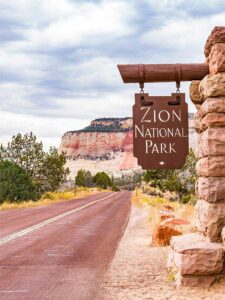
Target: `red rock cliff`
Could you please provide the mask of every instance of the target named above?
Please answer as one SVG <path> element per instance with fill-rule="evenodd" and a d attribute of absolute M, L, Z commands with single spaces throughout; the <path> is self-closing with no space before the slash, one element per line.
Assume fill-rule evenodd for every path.
<path fill-rule="evenodd" d="M 66 154 L 66 156 L 74 159 L 78 157 L 82 157 L 87 159 L 92 157 L 95 158 L 106 156 L 118 152 L 132 152 L 133 147 L 132 126 L 132 118 L 116 118 L 114 119 L 98 119 L 91 122 L 91 125 L 84 129 L 79 131 L 75 131 L 67 132 L 62 138 L 60 147 L 60 151 L 64 151 Z"/>
<path fill-rule="evenodd" d="M 120 152 L 128 151 L 132 151 L 132 145 L 133 141 L 132 136 L 132 130 L 127 132 L 113 132 L 109 133 L 105 132 L 85 132 L 67 133 L 63 136 L 62 141 L 60 147 L 60 151 L 64 151 L 68 157 L 75 158 L 79 156 L 83 157 L 88 158 L 88 156 L 96 157 L 115 152 L 122 151 Z"/>

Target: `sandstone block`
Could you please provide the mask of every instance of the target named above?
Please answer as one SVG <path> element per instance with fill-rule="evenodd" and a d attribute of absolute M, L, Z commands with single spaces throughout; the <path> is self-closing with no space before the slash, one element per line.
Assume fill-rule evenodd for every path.
<path fill-rule="evenodd" d="M 222 241 L 224 249 L 225 251 L 225 227 L 223 227 L 221 235 L 222 237 Z"/>
<path fill-rule="evenodd" d="M 216 26 L 212 31 L 206 42 L 204 52 L 206 57 L 208 57 L 210 53 L 212 47 L 217 43 L 225 43 L 225 27 L 223 26 Z"/>
<path fill-rule="evenodd" d="M 198 176 L 209 177 L 225 177 L 225 156 L 207 156 L 209 157 L 204 157 L 198 160 L 196 167 L 197 174 Z"/>
<path fill-rule="evenodd" d="M 193 80 L 190 85 L 189 90 L 190 97 L 193 103 L 196 104 L 201 104 L 203 102 L 199 92 L 199 88 L 200 80 Z"/>
<path fill-rule="evenodd" d="M 168 262 L 167 266 L 169 267 L 173 266 L 177 272 L 181 275 L 198 275 L 219 274 L 223 267 L 223 257 L 224 253 L 223 249 L 223 245 L 219 243 L 211 243 L 208 238 L 199 233 L 192 233 L 177 237 L 173 237 L 171 240 L 171 246 L 173 251 L 170 254 L 168 258 Z"/>
<path fill-rule="evenodd" d="M 209 113 L 225 113 L 225 97 L 215 97 L 211 98 L 207 98 L 203 103 L 200 108 L 201 110 L 202 116 L 204 116 Z"/>
<path fill-rule="evenodd" d="M 198 136 L 198 147 L 197 154 L 199 158 L 207 156 L 225 156 L 225 127 L 216 127 L 212 128 L 213 127 L 209 128 L 203 132 Z"/>
<path fill-rule="evenodd" d="M 196 188 L 197 189 L 196 193 L 198 198 L 207 201 L 211 203 L 220 202 L 225 202 L 225 177 L 199 177 L 197 181 Z"/>
<path fill-rule="evenodd" d="M 208 128 L 209 127 L 220 127 L 225 126 L 225 114 L 223 113 L 209 113 L 202 118 L 200 122 L 200 131 L 202 131 Z"/>
<path fill-rule="evenodd" d="M 195 104 L 195 107 L 197 111 L 200 110 L 201 106 L 201 104 Z"/>
<path fill-rule="evenodd" d="M 177 274 L 175 283 L 178 288 L 183 287 L 187 287 L 200 288 L 198 287 L 204 288 L 208 288 L 216 282 L 220 277 L 219 275 L 183 275 Z"/>
<path fill-rule="evenodd" d="M 211 242 L 217 242 L 221 241 L 221 234 L 222 230 L 225 225 L 225 203 L 210 203 L 204 200 L 198 200 L 196 206 L 197 216 L 196 221 L 198 230 L 201 232 L 210 239 Z"/>
<path fill-rule="evenodd" d="M 204 248 L 199 249 L 195 249 L 191 251 L 191 254 L 186 254 L 174 253 L 174 263 L 176 267 L 176 268 L 181 275 L 202 275 L 219 274 L 221 271 L 223 267 L 223 248 L 220 247 L 220 249 L 215 249 L 207 248 L 207 244 L 206 247 Z M 208 244 L 212 244 L 212 243 L 208 243 Z M 217 243 L 214 243 L 215 244 L 217 245 Z"/>
<path fill-rule="evenodd" d="M 196 249 L 201 252 L 202 251 L 204 252 L 205 250 L 200 250 L 203 249 L 211 249 L 210 251 L 213 249 L 221 249 L 221 247 L 222 247 L 220 243 L 211 243 L 209 238 L 208 238 L 199 232 L 194 232 L 196 233 L 190 233 L 183 235 L 179 236 L 175 236 L 171 238 L 170 247 L 171 245 L 172 250 L 178 253 L 183 254 L 192 254 L 195 249 Z"/>
<path fill-rule="evenodd" d="M 209 57 L 209 66 L 210 74 L 216 74 L 219 72 L 225 72 L 225 43 L 216 43 L 211 49 Z"/>
<path fill-rule="evenodd" d="M 196 132 L 200 133 L 200 127 L 202 116 L 201 110 L 199 110 L 195 113 L 193 121 L 193 126 L 196 131 Z"/>
<path fill-rule="evenodd" d="M 202 81 L 200 82 L 199 89 L 200 95 L 203 101 L 208 98 L 211 97 L 225 96 L 225 72 L 224 72 L 213 75 L 210 75 L 210 74 L 204 77 Z"/>

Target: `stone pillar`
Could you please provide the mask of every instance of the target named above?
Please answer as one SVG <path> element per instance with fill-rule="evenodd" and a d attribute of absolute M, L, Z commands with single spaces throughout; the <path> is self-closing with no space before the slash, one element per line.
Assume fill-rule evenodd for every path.
<path fill-rule="evenodd" d="M 205 77 L 199 84 L 199 95 L 202 102 L 201 106 L 198 112 L 200 116 L 199 129 L 198 148 L 197 152 L 198 158 L 197 166 L 196 166 L 198 178 L 196 192 L 198 201 L 196 206 L 197 212 L 197 226 L 200 232 L 209 238 L 211 242 L 220 242 L 222 229 L 225 225 L 225 27 L 215 27 L 207 41 L 205 47 L 205 53 L 209 66 L 210 74 Z"/>
<path fill-rule="evenodd" d="M 224 253 L 222 239 L 225 242 L 225 206 L 225 27 L 215 27 L 208 39 L 205 46 L 205 51 L 206 59 L 209 64 L 210 73 L 201 81 L 192 81 L 190 88 L 190 96 L 197 109 L 194 120 L 194 125 L 198 135 L 198 140 L 197 153 L 198 161 L 196 167 L 198 178 L 196 185 L 196 195 L 197 199 L 196 209 L 197 213 L 196 222 L 198 233 L 191 234 L 180 237 L 173 237 L 171 241 L 172 253 L 171 251 L 169 267 L 174 267 L 176 274 L 176 284 L 179 286 L 200 286 L 198 285 L 208 286 L 212 284 L 221 274 L 223 267 Z"/>

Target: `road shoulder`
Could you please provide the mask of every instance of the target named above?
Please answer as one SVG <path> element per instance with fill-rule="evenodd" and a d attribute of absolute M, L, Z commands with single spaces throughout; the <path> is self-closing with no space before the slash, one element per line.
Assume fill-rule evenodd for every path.
<path fill-rule="evenodd" d="M 115 256 L 104 280 L 102 291 L 103 299 L 112 300 L 122 300 L 126 299 L 133 300 L 155 299 L 159 300 L 172 299 L 180 300 L 201 299 L 220 299 L 224 293 L 222 285 L 216 285 L 208 290 L 183 288 L 181 291 L 176 289 L 172 280 L 168 275 L 166 268 L 166 263 L 168 247 L 151 247 L 151 229 L 148 220 L 150 213 L 148 207 L 137 207 L 133 205 L 128 225 Z"/>

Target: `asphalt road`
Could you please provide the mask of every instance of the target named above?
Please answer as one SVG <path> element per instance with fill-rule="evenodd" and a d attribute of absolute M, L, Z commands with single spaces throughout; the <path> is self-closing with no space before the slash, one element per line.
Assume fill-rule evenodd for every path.
<path fill-rule="evenodd" d="M 0 299 L 9 300 L 28 300 L 57 299 L 78 300 L 101 299 L 100 283 L 114 255 L 127 224 L 130 212 L 131 192 L 121 192 L 117 193 L 103 193 L 78 200 L 67 201 L 43 207 L 5 211 L 0 212 Z"/>

